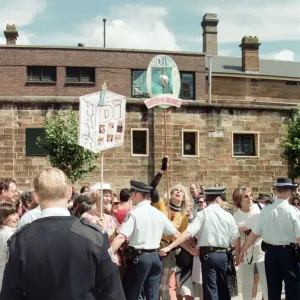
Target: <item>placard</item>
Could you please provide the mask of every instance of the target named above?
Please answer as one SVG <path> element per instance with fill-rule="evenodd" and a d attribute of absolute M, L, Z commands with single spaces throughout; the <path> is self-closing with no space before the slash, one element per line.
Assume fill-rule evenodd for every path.
<path fill-rule="evenodd" d="M 103 105 L 99 106 L 99 101 L 101 92 L 97 92 L 80 97 L 79 122 L 79 136 L 78 141 L 79 145 L 95 153 L 111 148 L 123 145 L 124 141 L 126 107 L 126 97 L 107 90 L 105 94 L 104 103 Z"/>

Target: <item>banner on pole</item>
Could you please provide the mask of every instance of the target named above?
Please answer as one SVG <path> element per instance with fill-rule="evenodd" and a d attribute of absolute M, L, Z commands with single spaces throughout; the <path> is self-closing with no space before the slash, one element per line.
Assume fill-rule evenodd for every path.
<path fill-rule="evenodd" d="M 180 74 L 176 64 L 173 59 L 168 56 L 164 55 L 158 55 L 153 58 L 149 64 L 147 71 L 146 78 L 147 87 L 148 91 L 152 98 L 145 101 L 145 105 L 146 105 L 148 109 L 153 107 L 158 106 L 162 108 L 167 108 L 173 106 L 180 107 L 182 103 L 182 100 L 178 98 L 180 93 L 181 85 Z"/>
<path fill-rule="evenodd" d="M 111 148 L 123 145 L 124 141 L 126 107 L 126 97 L 106 90 L 104 100 L 104 104 L 100 106 L 99 101 L 101 95 L 101 91 L 80 97 L 79 120 L 79 131 L 78 144 L 83 147 L 95 153 Z"/>

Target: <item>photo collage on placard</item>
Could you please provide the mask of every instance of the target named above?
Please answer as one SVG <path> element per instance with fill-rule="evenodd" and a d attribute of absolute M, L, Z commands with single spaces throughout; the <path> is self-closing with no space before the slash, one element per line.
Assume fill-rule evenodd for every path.
<path fill-rule="evenodd" d="M 124 128 L 123 120 L 114 120 L 116 121 L 111 121 L 107 123 L 98 125 L 100 126 L 99 127 L 98 146 L 104 146 L 105 144 L 108 145 L 112 143 L 121 143 L 122 141 L 122 136 Z"/>

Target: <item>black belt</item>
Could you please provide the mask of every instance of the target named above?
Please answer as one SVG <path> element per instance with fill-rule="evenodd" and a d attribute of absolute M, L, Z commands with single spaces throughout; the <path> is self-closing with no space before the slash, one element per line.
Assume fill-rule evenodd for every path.
<path fill-rule="evenodd" d="M 140 254 L 149 253 L 157 252 L 159 250 L 157 249 L 137 249 L 133 247 L 128 247 Z"/>
<path fill-rule="evenodd" d="M 201 246 L 200 249 L 200 251 L 202 251 L 206 253 L 210 253 L 217 252 L 221 253 L 223 252 L 227 252 L 227 248 L 218 247 L 206 246 Z"/>

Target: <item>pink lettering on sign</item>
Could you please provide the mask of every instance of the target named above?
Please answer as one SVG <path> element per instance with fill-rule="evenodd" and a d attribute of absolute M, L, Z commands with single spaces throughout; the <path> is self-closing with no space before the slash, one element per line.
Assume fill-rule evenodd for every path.
<path fill-rule="evenodd" d="M 182 100 L 174 97 L 175 96 L 169 95 L 161 95 L 147 100 L 144 102 L 148 109 L 158 106 L 163 108 L 167 108 L 172 106 L 175 107 L 180 108 L 182 103 Z"/>

